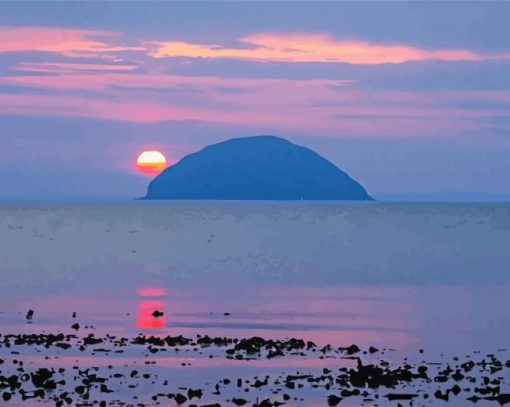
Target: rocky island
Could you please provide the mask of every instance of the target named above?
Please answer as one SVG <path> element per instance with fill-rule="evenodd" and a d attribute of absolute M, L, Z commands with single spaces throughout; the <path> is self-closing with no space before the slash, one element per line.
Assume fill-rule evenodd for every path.
<path fill-rule="evenodd" d="M 200 151 L 186 156 L 174 165 L 167 168 L 150 182 L 147 194 L 143 199 L 165 199 L 214 200 L 359 200 L 366 201 L 373 200 L 364 187 L 332 163 L 308 148 L 294 144 L 282 138 L 271 136 L 256 136 L 233 139 L 206 147 Z"/>

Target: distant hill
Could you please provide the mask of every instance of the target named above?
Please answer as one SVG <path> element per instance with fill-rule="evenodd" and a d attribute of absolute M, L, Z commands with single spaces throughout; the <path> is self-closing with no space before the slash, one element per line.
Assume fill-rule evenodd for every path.
<path fill-rule="evenodd" d="M 231 200 L 373 200 L 362 186 L 333 164 L 310 149 L 296 145 L 284 139 L 272 136 L 256 136 L 233 139 L 209 146 L 196 153 L 190 154 L 166 169 L 150 182 L 145 199 Z"/>

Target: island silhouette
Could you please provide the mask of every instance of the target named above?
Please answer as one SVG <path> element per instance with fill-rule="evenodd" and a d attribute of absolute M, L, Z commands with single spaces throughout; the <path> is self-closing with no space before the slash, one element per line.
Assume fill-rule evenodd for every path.
<path fill-rule="evenodd" d="M 150 182 L 146 196 L 141 199 L 156 200 L 161 199 L 178 200 L 339 200 L 369 201 L 373 200 L 364 187 L 335 165 L 315 152 L 308 148 L 294 144 L 287 140 L 276 136 L 263 135 L 240 138 L 236 138 L 208 146 L 198 152 L 187 155 L 178 162 L 163 171 Z"/>

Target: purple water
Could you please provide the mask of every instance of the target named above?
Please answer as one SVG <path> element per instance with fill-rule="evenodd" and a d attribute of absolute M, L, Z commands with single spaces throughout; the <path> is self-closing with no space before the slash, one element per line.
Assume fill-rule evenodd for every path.
<path fill-rule="evenodd" d="M 510 339 L 510 276 L 507 272 L 510 256 L 510 206 L 501 205 L 421 206 L 373 205 L 292 205 L 285 207 L 215 204 L 210 206 L 160 205 L 111 205 L 5 208 L 0 211 L 2 274 L 0 285 L 0 333 L 75 332 L 70 325 L 80 322 L 79 335 L 112 335 L 133 337 L 141 333 L 148 335 L 202 335 L 236 337 L 301 338 L 321 345 L 375 347 L 385 350 L 380 356 L 391 363 L 426 360 L 446 363 L 456 357 L 493 352 L 509 360 L 507 349 Z M 211 348 L 199 353 L 186 349 L 148 356 L 140 350 L 131 349 L 120 355 L 93 354 L 51 349 L 41 354 L 28 347 L 14 356 L 10 349 L 0 348 L 0 358 L 24 360 L 29 366 L 112 366 L 123 370 L 134 366 L 171 377 L 171 386 L 199 386 L 209 389 L 220 377 L 249 377 L 286 372 L 319 372 L 325 367 L 333 369 L 354 363 L 350 360 L 322 358 L 318 355 L 239 361 L 218 357 L 220 351 Z M 290 405 L 325 405 L 325 393 L 319 389 L 296 390 L 306 401 L 290 401 Z M 148 384 L 134 390 L 116 389 L 116 397 L 148 396 L 153 389 Z M 254 389 L 249 397 L 265 397 L 269 389 Z M 235 389 L 224 388 L 222 400 L 237 394 Z M 208 393 L 200 403 L 219 401 Z M 36 312 L 28 324 L 25 315 L 30 308 Z M 157 319 L 151 315 L 156 308 L 165 314 Z M 359 405 L 356 401 L 343 400 L 342 405 Z"/>

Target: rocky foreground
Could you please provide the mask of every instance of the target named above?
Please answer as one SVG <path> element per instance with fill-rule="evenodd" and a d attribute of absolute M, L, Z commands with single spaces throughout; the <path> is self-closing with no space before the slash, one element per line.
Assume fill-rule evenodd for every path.
<path fill-rule="evenodd" d="M 305 389 L 320 391 L 325 405 L 336 406 L 347 400 L 358 405 L 414 405 L 435 404 L 434 400 L 476 403 L 483 400 L 505 405 L 510 402 L 509 378 L 510 360 L 502 360 L 494 354 L 483 355 L 476 352 L 461 359 L 455 358 L 441 362 L 409 362 L 406 358 L 402 364 L 394 365 L 383 359 L 391 350 L 372 347 L 362 351 L 356 344 L 348 347 L 319 346 L 312 342 L 299 339 L 273 340 L 259 337 L 243 338 L 212 337 L 198 335 L 193 338 L 181 336 L 152 336 L 120 337 L 56 333 L 39 334 L 0 334 L 0 402 L 47 401 L 59 406 L 92 406 L 96 405 L 143 406 L 156 405 L 219 406 L 223 405 L 270 406 L 306 404 Z M 201 387 L 173 387 L 171 372 L 163 370 L 150 370 L 158 365 L 158 357 L 185 354 L 190 362 L 182 362 L 182 368 L 192 364 L 193 360 L 223 358 L 233 362 L 246 363 L 255 360 L 272 360 L 280 358 L 291 360 L 314 359 L 318 361 L 316 368 L 306 372 L 300 371 L 251 377 L 225 377 L 214 383 L 206 383 Z M 141 352 L 139 359 L 144 369 L 135 368 L 127 363 L 81 367 L 79 361 L 81 357 L 95 357 L 99 361 L 134 352 Z M 66 366 L 55 363 L 66 355 L 72 356 L 77 364 Z M 329 359 L 338 360 L 338 368 L 320 367 L 320 363 Z M 44 357 L 45 365 L 35 365 L 31 358 L 35 355 Z M 81 328 L 76 323 L 72 328 L 77 331 Z M 417 356 L 423 356 L 423 350 L 419 350 Z M 145 390 L 140 396 L 140 388 Z"/>

